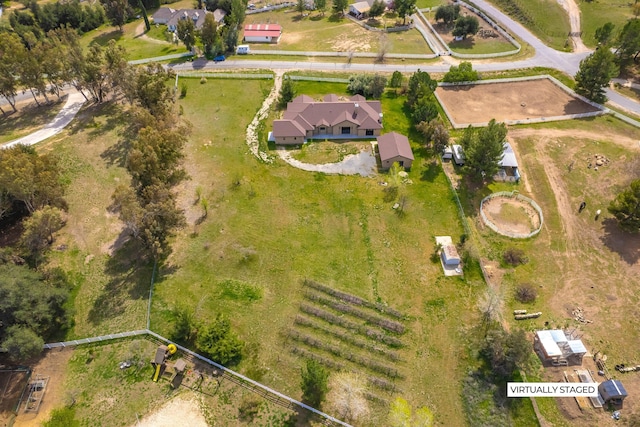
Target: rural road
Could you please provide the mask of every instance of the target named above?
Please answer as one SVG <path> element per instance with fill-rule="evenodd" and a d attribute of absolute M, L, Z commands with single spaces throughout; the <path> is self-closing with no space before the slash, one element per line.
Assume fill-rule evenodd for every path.
<path fill-rule="evenodd" d="M 46 139 L 60 132 L 71 122 L 82 106 L 86 101 L 81 93 L 74 91 L 69 93 L 65 104 L 54 119 L 40 130 L 18 139 L 9 142 L 1 146 L 0 148 L 10 148 L 18 144 L 25 145 L 33 145 Z"/>

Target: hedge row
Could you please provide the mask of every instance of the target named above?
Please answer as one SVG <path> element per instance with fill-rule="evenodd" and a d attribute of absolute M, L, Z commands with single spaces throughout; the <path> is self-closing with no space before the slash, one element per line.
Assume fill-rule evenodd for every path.
<path fill-rule="evenodd" d="M 334 355 L 335 356 L 349 361 L 378 373 L 385 375 L 391 378 L 405 378 L 397 370 L 387 365 L 384 365 L 372 360 L 359 355 L 325 343 L 318 339 L 295 330 L 292 329 L 287 332 L 287 336 L 292 339 L 305 344 L 316 349 L 325 351 Z"/>
<path fill-rule="evenodd" d="M 399 334 L 403 334 L 405 331 L 405 326 L 395 321 L 388 320 L 365 312 L 351 305 L 336 301 L 311 292 L 305 292 L 304 296 L 309 300 L 330 307 L 334 310 L 360 318 L 370 323 L 378 326 L 386 330 Z"/>
<path fill-rule="evenodd" d="M 348 320 L 316 307 L 303 304 L 300 305 L 300 310 L 305 313 L 319 318 L 324 320 L 331 324 L 340 326 L 350 331 L 370 338 L 383 343 L 391 347 L 398 348 L 402 347 L 403 345 L 402 341 L 395 337 L 389 336 L 382 331 L 369 328 L 366 326 L 357 324 Z"/>
<path fill-rule="evenodd" d="M 372 353 L 377 353 L 395 362 L 401 361 L 402 360 L 398 354 L 383 347 L 379 347 L 368 343 L 353 336 L 355 335 L 345 332 L 335 331 L 325 327 L 319 323 L 301 315 L 295 315 L 294 324 L 316 330 L 324 334 L 338 339 L 348 344 L 365 350 Z"/>
<path fill-rule="evenodd" d="M 308 279 L 303 279 L 303 285 L 327 294 L 350 304 L 361 306 L 375 310 L 383 314 L 385 314 L 398 319 L 403 319 L 407 317 L 398 311 L 379 303 L 372 303 L 359 297 L 336 290 L 315 281 Z"/>

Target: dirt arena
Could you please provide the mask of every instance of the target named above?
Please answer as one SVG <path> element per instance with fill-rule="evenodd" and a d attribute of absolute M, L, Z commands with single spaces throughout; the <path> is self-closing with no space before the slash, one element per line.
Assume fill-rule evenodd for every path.
<path fill-rule="evenodd" d="M 482 208 L 488 220 L 492 222 L 500 231 L 508 235 L 526 235 L 536 230 L 540 227 L 540 217 L 535 209 L 530 204 L 518 199 L 507 197 L 495 197 L 485 201 Z M 505 209 L 506 205 L 512 209 Z"/>
<path fill-rule="evenodd" d="M 547 79 L 485 84 L 438 87 L 436 93 L 442 104 L 446 107 L 450 119 L 457 125 L 462 125 L 487 122 L 493 119 L 500 122 L 541 118 L 593 112 L 600 110 L 570 95 Z"/>

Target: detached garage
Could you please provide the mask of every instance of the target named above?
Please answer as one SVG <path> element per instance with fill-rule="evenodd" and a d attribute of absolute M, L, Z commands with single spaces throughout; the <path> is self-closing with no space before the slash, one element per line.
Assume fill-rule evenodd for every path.
<path fill-rule="evenodd" d="M 282 33 L 282 29 L 280 25 L 274 24 L 249 24 L 244 26 L 244 41 L 252 43 L 278 43 Z"/>
<path fill-rule="evenodd" d="M 377 137 L 378 147 L 381 163 L 381 167 L 384 171 L 390 168 L 394 162 L 398 162 L 400 166 L 410 170 L 414 158 L 407 136 L 405 136 L 395 132 L 391 132 Z"/>

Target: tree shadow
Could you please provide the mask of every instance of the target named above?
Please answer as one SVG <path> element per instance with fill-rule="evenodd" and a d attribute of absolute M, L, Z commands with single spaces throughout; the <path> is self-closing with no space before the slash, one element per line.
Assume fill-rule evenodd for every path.
<path fill-rule="evenodd" d="M 96 43 L 102 46 L 106 46 L 109 41 L 112 40 L 118 41 L 123 37 L 123 32 L 119 30 L 114 30 L 107 33 L 100 34 L 92 39 L 91 44 Z"/>
<path fill-rule="evenodd" d="M 601 110 L 588 104 L 578 99 L 572 99 L 564 105 L 564 113 L 568 115 L 589 112 L 595 112 Z"/>
<path fill-rule="evenodd" d="M 108 259 L 105 266 L 104 274 L 108 277 L 108 281 L 95 301 L 88 315 L 88 319 L 94 326 L 107 319 L 123 314 L 125 310 L 127 300 L 147 298 L 151 279 L 153 264 L 145 257 L 141 257 L 142 249 L 138 241 L 132 239 L 127 242 Z"/>
<path fill-rule="evenodd" d="M 343 14 L 341 13 L 334 13 L 329 16 L 328 21 L 334 23 L 342 22 L 345 19 Z"/>
<path fill-rule="evenodd" d="M 434 182 L 436 178 L 440 175 L 441 171 L 440 165 L 438 163 L 434 158 L 425 164 L 426 167 L 422 173 L 421 178 L 420 176 L 421 181 Z"/>
<path fill-rule="evenodd" d="M 604 233 L 600 238 L 604 245 L 608 247 L 612 251 L 617 253 L 623 261 L 630 265 L 635 265 L 640 259 L 640 234 L 632 234 L 624 231 L 619 228 L 618 223 L 614 218 L 605 218 L 602 222 Z"/>

